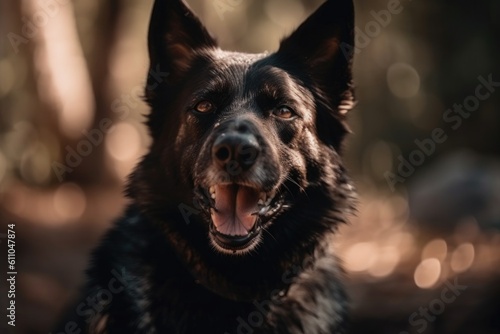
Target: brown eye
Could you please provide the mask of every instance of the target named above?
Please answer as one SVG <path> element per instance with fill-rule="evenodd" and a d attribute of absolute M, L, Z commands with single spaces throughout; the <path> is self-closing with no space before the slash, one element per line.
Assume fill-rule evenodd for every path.
<path fill-rule="evenodd" d="M 214 106 L 210 101 L 204 100 L 202 101 L 197 103 L 194 109 L 198 112 L 201 113 L 209 113 L 213 111 L 215 107 Z"/>
<path fill-rule="evenodd" d="M 275 116 L 284 119 L 291 119 L 295 114 L 292 109 L 286 106 L 281 106 L 277 108 L 273 113 Z"/>

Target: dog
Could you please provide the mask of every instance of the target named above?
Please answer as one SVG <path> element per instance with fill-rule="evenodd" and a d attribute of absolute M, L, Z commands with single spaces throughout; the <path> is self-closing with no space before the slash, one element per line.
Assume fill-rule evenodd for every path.
<path fill-rule="evenodd" d="M 151 110 L 146 122 L 152 139 L 151 147 L 130 176 L 126 191 L 131 203 L 93 253 L 83 300 L 74 309 L 73 316 L 62 325 L 60 332 L 85 333 L 346 333 L 348 302 L 342 285 L 343 273 L 331 244 L 332 235 L 354 210 L 355 192 L 341 159 L 344 139 L 349 132 L 346 113 L 354 107 L 352 64 L 354 39 L 354 9 L 352 0 L 327 0 L 288 37 L 281 41 L 278 51 L 273 53 L 249 54 L 222 50 L 186 4 L 179 0 L 155 0 L 148 35 L 150 70 L 168 74 L 162 81 L 150 75 L 145 91 L 145 99 Z"/>

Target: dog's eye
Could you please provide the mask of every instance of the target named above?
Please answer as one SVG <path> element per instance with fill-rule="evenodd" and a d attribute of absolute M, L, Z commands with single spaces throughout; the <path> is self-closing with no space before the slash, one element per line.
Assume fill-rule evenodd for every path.
<path fill-rule="evenodd" d="M 290 119 L 295 115 L 294 111 L 290 108 L 286 106 L 281 106 L 279 107 L 273 111 L 273 115 L 282 119 Z"/>
<path fill-rule="evenodd" d="M 212 102 L 211 102 L 207 100 L 204 100 L 197 103 L 194 109 L 198 112 L 201 113 L 208 113 L 212 112 L 215 108 Z"/>

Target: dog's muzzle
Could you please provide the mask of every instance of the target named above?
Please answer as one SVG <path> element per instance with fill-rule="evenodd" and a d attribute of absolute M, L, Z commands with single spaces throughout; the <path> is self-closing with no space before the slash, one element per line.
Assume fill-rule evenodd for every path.
<path fill-rule="evenodd" d="M 256 124 L 247 119 L 231 119 L 216 127 L 216 132 L 207 147 L 210 158 L 210 164 L 206 166 L 210 176 L 206 177 L 206 181 L 199 184 L 195 193 L 205 211 L 210 218 L 210 234 L 213 242 L 219 250 L 233 252 L 238 250 L 247 251 L 256 245 L 260 239 L 261 229 L 276 213 L 282 203 L 275 197 L 277 189 L 274 182 L 268 182 L 262 177 L 268 163 L 265 159 L 265 143 Z"/>
<path fill-rule="evenodd" d="M 220 134 L 212 146 L 212 158 L 215 164 L 220 168 L 231 174 L 231 170 L 235 173 L 239 170 L 243 172 L 251 168 L 255 163 L 259 157 L 260 149 L 257 139 L 254 135 L 247 131 L 241 130 L 233 130 Z"/>

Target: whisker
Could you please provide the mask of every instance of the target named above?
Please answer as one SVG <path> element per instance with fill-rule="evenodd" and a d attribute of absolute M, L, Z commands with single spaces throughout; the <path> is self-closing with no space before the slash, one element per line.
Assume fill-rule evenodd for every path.
<path fill-rule="evenodd" d="M 303 187 L 295 181 L 294 180 L 289 177 L 291 176 L 286 176 L 285 179 L 296 185 L 299 189 L 301 193 L 305 194 L 308 199 L 309 197 L 304 187 Z M 293 195 L 288 187 L 284 184 L 282 185 Z"/>
<path fill-rule="evenodd" d="M 299 188 L 301 192 L 305 192 L 305 189 L 299 184 L 289 176 L 288 175 L 284 178 L 294 184 Z"/>
<path fill-rule="evenodd" d="M 278 240 L 265 228 L 263 228 L 263 231 L 270 235 L 272 239 L 273 238 L 276 242 L 278 244 L 279 244 Z"/>

